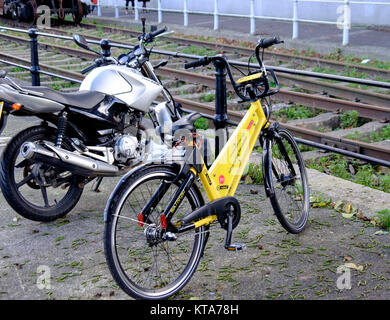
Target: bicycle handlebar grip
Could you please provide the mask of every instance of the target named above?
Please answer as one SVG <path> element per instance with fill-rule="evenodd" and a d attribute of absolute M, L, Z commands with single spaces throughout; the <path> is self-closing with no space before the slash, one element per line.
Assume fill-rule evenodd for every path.
<path fill-rule="evenodd" d="M 280 37 L 273 37 L 269 38 L 265 38 L 260 40 L 259 42 L 259 46 L 264 49 L 269 47 L 275 44 L 281 43 Z"/>
<path fill-rule="evenodd" d="M 208 61 L 206 57 L 204 57 L 200 59 L 192 62 L 186 63 L 185 64 L 185 69 L 194 68 L 201 66 L 207 65 L 208 63 Z"/>

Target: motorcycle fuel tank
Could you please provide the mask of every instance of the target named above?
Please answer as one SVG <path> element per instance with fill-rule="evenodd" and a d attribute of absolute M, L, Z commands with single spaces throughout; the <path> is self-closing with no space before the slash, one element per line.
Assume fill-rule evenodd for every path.
<path fill-rule="evenodd" d="M 152 103 L 162 91 L 163 87 L 158 83 L 150 79 L 145 77 L 138 71 L 122 65 L 109 65 L 102 67 L 96 68 L 89 73 L 82 83 L 79 90 L 85 90 L 102 92 L 104 94 L 113 96 L 135 109 L 145 112 L 149 112 L 149 107 Z"/>

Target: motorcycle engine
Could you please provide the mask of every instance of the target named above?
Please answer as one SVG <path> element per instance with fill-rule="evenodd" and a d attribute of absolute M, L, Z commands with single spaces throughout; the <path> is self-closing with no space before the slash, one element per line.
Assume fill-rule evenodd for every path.
<path fill-rule="evenodd" d="M 114 148 L 114 156 L 116 160 L 122 163 L 126 163 L 129 160 L 134 160 L 139 158 L 142 154 L 142 148 L 137 139 L 137 138 L 131 135 L 124 135 L 119 137 L 116 141 Z"/>

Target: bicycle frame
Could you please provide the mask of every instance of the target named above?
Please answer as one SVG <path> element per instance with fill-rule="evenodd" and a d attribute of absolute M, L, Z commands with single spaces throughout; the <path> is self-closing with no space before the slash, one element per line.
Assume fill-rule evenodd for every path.
<path fill-rule="evenodd" d="M 208 171 L 204 163 L 199 176 L 210 202 L 226 196 L 234 196 L 236 190 L 255 144 L 262 129 L 268 125 L 268 123 L 262 107 L 260 101 L 257 100 L 252 102 L 250 108 L 245 115 L 235 130 Z"/>
<path fill-rule="evenodd" d="M 229 196 L 234 196 L 244 170 L 248 162 L 256 142 L 263 128 L 267 128 L 269 125 L 259 99 L 251 102 L 251 106 L 229 139 L 212 165 L 208 170 L 200 154 L 201 164 L 201 170 L 199 173 L 193 165 L 190 169 L 193 177 L 199 177 L 210 202 Z M 211 215 L 183 228 L 179 228 L 177 232 L 183 232 L 189 229 L 197 228 L 203 225 L 208 225 L 218 219 L 216 215 Z M 185 187 L 176 194 L 172 200 L 175 203 L 174 208 L 180 203 L 180 198 L 184 197 Z M 169 216 L 175 212 L 171 210 L 172 206 L 169 205 L 164 215 Z"/>

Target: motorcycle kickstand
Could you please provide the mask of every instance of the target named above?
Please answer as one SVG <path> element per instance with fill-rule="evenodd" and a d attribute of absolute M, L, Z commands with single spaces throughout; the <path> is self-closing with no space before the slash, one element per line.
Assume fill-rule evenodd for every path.
<path fill-rule="evenodd" d="M 103 177 L 97 177 L 96 180 L 93 185 L 91 189 L 93 191 L 97 193 L 101 192 L 100 191 L 99 188 L 101 183 L 103 179 Z"/>

